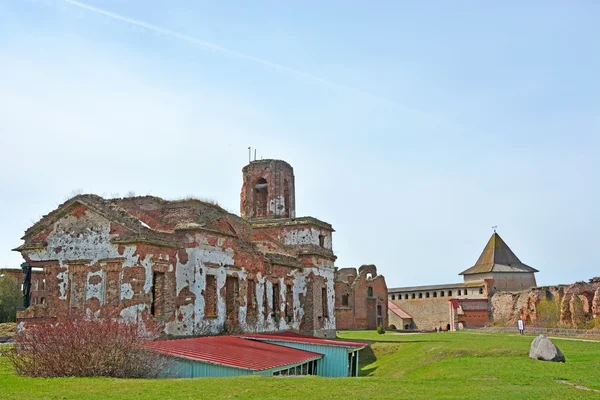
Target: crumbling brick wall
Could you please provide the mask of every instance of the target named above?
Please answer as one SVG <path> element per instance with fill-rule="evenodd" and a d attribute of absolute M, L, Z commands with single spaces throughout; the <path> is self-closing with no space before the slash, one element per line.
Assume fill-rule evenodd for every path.
<path fill-rule="evenodd" d="M 363 265 L 357 270 L 353 268 L 344 268 L 336 271 L 335 280 L 335 315 L 338 329 L 374 329 L 379 325 L 388 326 L 388 317 L 387 300 L 388 294 L 385 279 L 382 275 L 378 275 L 375 265 Z"/>
<path fill-rule="evenodd" d="M 537 307 L 540 301 L 545 299 L 560 302 L 560 324 L 576 327 L 581 323 L 580 319 L 587 320 L 598 317 L 598 304 L 600 300 L 600 278 L 594 278 L 586 282 L 577 282 L 573 284 L 533 288 L 529 290 L 520 292 L 499 292 L 494 294 L 491 299 L 491 309 L 493 320 L 497 324 L 515 325 L 518 318 L 535 323 L 537 318 Z M 575 307 L 581 307 L 581 310 L 575 310 Z"/>

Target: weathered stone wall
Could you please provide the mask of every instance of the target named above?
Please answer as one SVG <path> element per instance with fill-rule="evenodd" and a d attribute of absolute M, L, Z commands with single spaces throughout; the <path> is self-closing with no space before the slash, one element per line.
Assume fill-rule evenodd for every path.
<path fill-rule="evenodd" d="M 465 282 L 477 281 L 486 279 L 493 280 L 493 291 L 518 291 L 527 290 L 537 286 L 534 273 L 510 273 L 506 272 L 498 273 L 489 272 L 491 273 L 473 274 L 465 275 L 464 278 Z"/>
<path fill-rule="evenodd" d="M 519 318 L 535 323 L 537 319 L 537 306 L 542 299 L 560 302 L 560 323 L 578 328 L 582 321 L 598 317 L 598 305 L 600 301 L 600 278 L 594 278 L 587 282 L 578 282 L 568 286 L 564 285 L 532 288 L 526 291 L 516 292 L 503 292 L 495 293 L 491 299 L 491 306 L 492 318 L 496 324 L 514 325 Z M 581 310 L 575 308 L 581 306 Z"/>

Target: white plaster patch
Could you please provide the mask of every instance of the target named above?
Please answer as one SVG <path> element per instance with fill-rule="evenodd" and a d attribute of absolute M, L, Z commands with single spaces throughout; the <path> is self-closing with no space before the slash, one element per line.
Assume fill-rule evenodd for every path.
<path fill-rule="evenodd" d="M 66 300 L 67 298 L 67 290 L 69 287 L 69 278 L 68 265 L 67 265 L 62 268 L 64 271 L 59 272 L 57 275 L 59 290 L 59 299 L 62 300 Z"/>
<path fill-rule="evenodd" d="M 226 274 L 226 265 L 234 265 L 234 253 L 232 249 L 224 249 L 217 247 L 202 245 L 198 247 L 186 249 L 188 260 L 185 264 L 180 261 L 178 255 L 175 272 L 177 296 L 185 287 L 196 296 L 193 304 L 179 307 L 178 314 L 179 318 L 167 323 L 164 331 L 169 334 L 178 334 L 183 331 L 189 334 L 197 333 L 219 333 L 226 320 L 226 307 L 225 300 L 221 295 L 221 290 L 225 284 Z M 205 301 L 202 293 L 206 287 L 206 274 L 215 275 L 217 287 L 217 318 L 205 319 L 204 314 Z"/>
<path fill-rule="evenodd" d="M 303 229 L 292 230 L 286 232 L 283 238 L 284 244 L 289 246 L 300 245 L 311 245 L 320 246 L 320 241 L 319 236 L 322 235 L 324 236 L 323 241 L 323 247 L 327 249 L 331 249 L 331 236 L 329 232 L 325 231 L 321 232 L 320 230 L 313 228 L 305 228 Z"/>
<path fill-rule="evenodd" d="M 120 315 L 122 319 L 126 322 L 133 323 L 141 321 L 140 315 L 147 307 L 145 303 L 140 303 L 125 308 L 121 310 Z"/>
<path fill-rule="evenodd" d="M 103 305 L 105 301 L 105 281 L 104 272 L 101 270 L 94 272 L 88 272 L 87 276 L 86 285 L 86 300 L 94 298 L 98 299 L 101 305 Z M 90 278 L 95 276 L 100 277 L 100 282 L 95 284 L 90 283 Z"/>
<path fill-rule="evenodd" d="M 132 299 L 134 294 L 133 288 L 131 284 L 129 283 L 122 283 L 120 287 L 120 298 L 121 300 Z"/>
<path fill-rule="evenodd" d="M 269 209 L 273 215 L 284 215 L 285 213 L 285 201 L 284 196 L 276 196 L 269 201 Z"/>

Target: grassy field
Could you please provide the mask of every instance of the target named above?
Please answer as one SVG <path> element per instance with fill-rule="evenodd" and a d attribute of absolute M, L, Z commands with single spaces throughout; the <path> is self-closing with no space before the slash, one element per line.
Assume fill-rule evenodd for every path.
<path fill-rule="evenodd" d="M 530 342 L 534 337 L 508 334 L 444 333 L 397 335 L 390 332 L 380 336 L 375 332 L 340 332 L 340 338 L 367 341 L 372 345 L 361 352 L 361 377 L 332 379 L 316 377 L 288 378 L 269 378 L 259 377 L 144 380 L 123 380 L 103 378 L 77 378 L 33 379 L 16 376 L 7 361 L 0 356 L 0 399 L 167 399 L 220 399 L 227 398 L 278 399 L 430 399 L 438 398 L 457 399 L 567 399 L 600 398 L 600 343 L 564 340 L 554 340 L 568 359 L 565 364 L 552 363 L 530 360 L 527 356 Z"/>

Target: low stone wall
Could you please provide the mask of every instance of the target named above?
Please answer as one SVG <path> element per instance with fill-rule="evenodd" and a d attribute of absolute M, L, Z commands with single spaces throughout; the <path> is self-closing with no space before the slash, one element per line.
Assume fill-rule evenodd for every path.
<path fill-rule="evenodd" d="M 533 334 L 537 335 L 542 334 L 548 336 L 560 336 L 584 338 L 600 338 L 600 329 L 585 330 L 581 329 L 555 328 L 546 328 L 525 326 L 524 334 Z M 467 330 L 485 333 L 519 333 L 517 326 L 513 327 L 494 327 L 472 328 L 467 328 Z"/>

